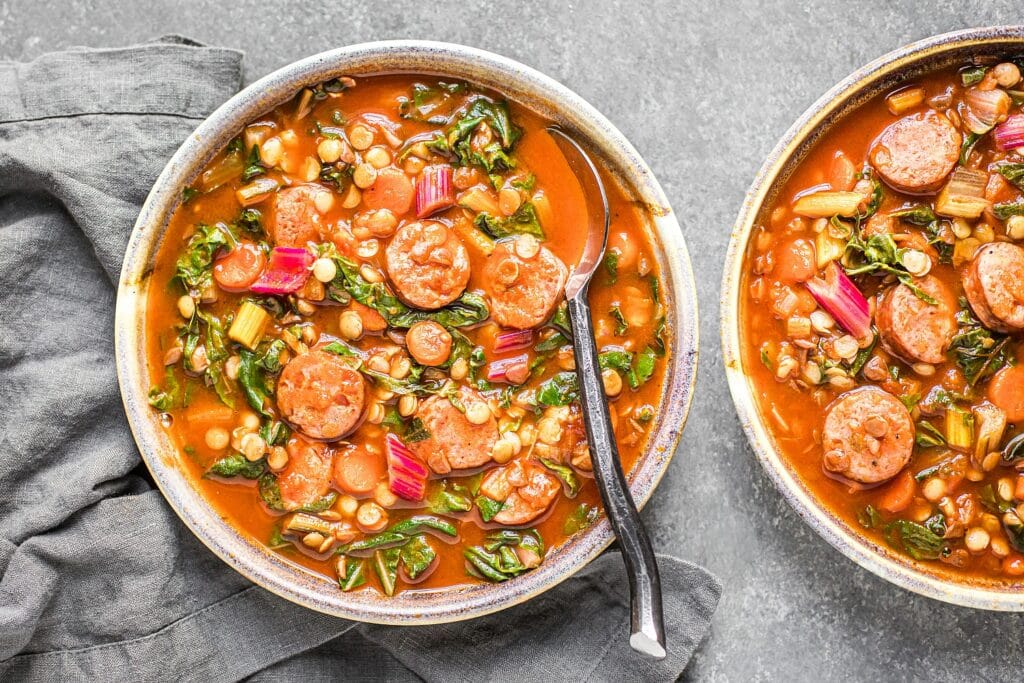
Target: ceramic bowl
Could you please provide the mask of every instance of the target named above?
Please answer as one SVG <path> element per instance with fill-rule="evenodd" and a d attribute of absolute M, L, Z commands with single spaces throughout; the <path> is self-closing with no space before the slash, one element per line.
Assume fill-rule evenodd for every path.
<path fill-rule="evenodd" d="M 341 592 L 334 581 L 296 565 L 231 527 L 212 507 L 177 464 L 181 456 L 146 400 L 151 383 L 144 353 L 147 343 L 144 321 L 150 285 L 152 266 L 170 217 L 186 188 L 216 152 L 249 122 L 293 97 L 301 88 L 337 77 L 403 72 L 460 78 L 494 89 L 570 131 L 582 142 L 644 211 L 662 246 L 657 256 L 670 290 L 665 295 L 671 340 L 671 358 L 659 413 L 653 424 L 648 447 L 629 476 L 632 495 L 640 506 L 648 500 L 671 461 L 688 413 L 695 377 L 697 347 L 697 302 L 688 253 L 677 222 L 665 195 L 648 167 L 619 131 L 586 101 L 547 76 L 507 58 L 471 48 L 435 42 L 399 41 L 362 44 L 329 51 L 295 62 L 250 85 L 214 112 L 183 144 L 160 175 L 146 201 L 131 236 L 120 279 L 115 326 L 117 368 L 124 404 L 139 450 L 166 499 L 193 533 L 225 562 L 257 584 L 286 599 L 329 614 L 373 623 L 420 624 L 462 620 L 507 608 L 551 588 L 585 566 L 609 545 L 613 536 L 606 518 L 552 551 L 540 568 L 504 583 L 467 585 L 439 591 L 406 591 L 388 599 L 372 591 Z"/>
<path fill-rule="evenodd" d="M 821 504 L 788 466 L 780 452 L 753 395 L 752 386 L 744 368 L 739 323 L 741 286 L 748 241 L 764 207 L 772 205 L 777 192 L 819 139 L 866 102 L 932 71 L 960 65 L 973 59 L 988 60 L 1024 53 L 1024 27 L 996 27 L 966 30 L 937 36 L 898 49 L 854 72 L 815 102 L 792 126 L 767 159 L 747 195 L 734 228 L 725 264 L 721 306 L 721 336 L 726 374 L 739 417 L 754 452 L 780 492 L 809 526 L 838 550 L 864 568 L 897 585 L 920 594 L 959 605 L 996 610 L 1024 611 L 1024 593 L 1007 587 L 959 581 L 928 571 L 926 567 L 869 540 Z"/>

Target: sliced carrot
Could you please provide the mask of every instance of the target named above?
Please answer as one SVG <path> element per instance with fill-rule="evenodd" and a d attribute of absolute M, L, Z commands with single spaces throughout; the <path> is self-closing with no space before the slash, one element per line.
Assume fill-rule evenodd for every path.
<path fill-rule="evenodd" d="M 224 423 L 233 421 L 234 417 L 234 411 L 229 407 L 220 402 L 203 404 L 199 403 L 190 405 L 186 412 L 186 419 L 190 424 L 211 423 Z"/>
<path fill-rule="evenodd" d="M 816 262 L 813 243 L 805 239 L 797 239 L 776 250 L 776 264 L 772 272 L 773 276 L 784 282 L 803 282 L 809 280 L 817 274 Z"/>
<path fill-rule="evenodd" d="M 1005 412 L 1008 421 L 1013 422 L 1024 421 L 1024 364 L 1004 368 L 993 376 L 988 387 L 988 397 L 990 401 Z"/>
<path fill-rule="evenodd" d="M 356 448 L 341 454 L 335 459 L 334 474 L 335 483 L 340 488 L 350 494 L 367 494 L 386 476 L 386 465 L 383 457 L 361 448 Z"/>
<path fill-rule="evenodd" d="M 381 332 L 387 329 L 387 322 L 380 313 L 375 310 L 356 301 L 352 301 L 349 308 L 360 316 L 364 331 L 373 332 Z"/>
<path fill-rule="evenodd" d="M 228 291 L 243 291 L 253 284 L 263 271 L 267 260 L 263 250 L 250 242 L 242 242 L 227 254 L 216 261 L 213 270 L 213 276 L 219 286 Z"/>
<path fill-rule="evenodd" d="M 387 209 L 397 216 L 407 213 L 411 208 L 415 193 L 413 184 L 403 171 L 395 168 L 384 168 L 378 172 L 375 182 L 361 194 L 364 206 L 370 209 Z"/>
<path fill-rule="evenodd" d="M 879 503 L 879 509 L 891 513 L 900 512 L 908 507 L 912 501 L 917 487 L 916 479 L 908 470 L 904 470 L 887 487 Z"/>

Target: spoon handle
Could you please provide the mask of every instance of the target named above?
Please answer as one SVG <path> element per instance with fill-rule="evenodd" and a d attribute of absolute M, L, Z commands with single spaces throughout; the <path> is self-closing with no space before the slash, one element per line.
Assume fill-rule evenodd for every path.
<path fill-rule="evenodd" d="M 602 382 L 586 287 L 568 300 L 568 312 L 572 328 L 577 378 L 579 382 L 585 427 L 591 448 L 591 459 L 606 513 L 620 544 L 628 576 L 631 598 L 631 645 L 634 649 L 659 659 L 665 657 L 665 643 L 660 579 L 651 543 L 629 491 L 621 466 Z"/>

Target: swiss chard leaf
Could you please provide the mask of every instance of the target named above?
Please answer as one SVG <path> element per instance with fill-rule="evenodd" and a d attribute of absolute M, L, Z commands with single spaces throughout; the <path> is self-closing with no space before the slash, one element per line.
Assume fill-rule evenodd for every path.
<path fill-rule="evenodd" d="M 1000 203 L 993 205 L 993 213 L 1001 220 L 1006 220 L 1013 216 L 1024 216 L 1024 202 L 1018 202 L 1012 203 L 1008 202 L 1006 203 Z"/>
<path fill-rule="evenodd" d="M 917 560 L 932 560 L 940 558 L 946 549 L 944 539 L 925 526 L 906 520 L 898 519 L 886 525 L 884 533 L 886 539 L 892 547 L 903 550 L 908 555 Z"/>
<path fill-rule="evenodd" d="M 433 512 L 439 514 L 447 514 L 470 511 L 473 506 L 473 502 L 466 490 L 458 484 L 453 484 L 449 490 L 447 481 L 443 481 L 427 500 L 428 508 Z"/>
<path fill-rule="evenodd" d="M 339 576 L 339 585 L 342 590 L 347 592 L 366 584 L 365 561 L 358 559 L 346 557 L 344 560 L 344 573 Z"/>
<path fill-rule="evenodd" d="M 537 403 L 548 406 L 563 406 L 568 405 L 578 399 L 578 383 L 575 373 L 567 372 L 560 372 L 543 382 L 537 390 Z"/>
<path fill-rule="evenodd" d="M 477 507 L 484 522 L 489 522 L 499 513 L 505 508 L 505 503 L 494 500 L 482 495 L 476 497 L 475 502 Z"/>
<path fill-rule="evenodd" d="M 253 352 L 243 349 L 239 353 L 240 359 L 238 378 L 247 401 L 251 407 L 265 417 L 271 417 L 267 404 L 270 396 L 270 392 L 267 386 L 263 371 L 259 364 L 259 357 Z"/>
<path fill-rule="evenodd" d="M 395 592 L 397 576 L 397 570 L 401 553 L 401 549 L 396 547 L 383 550 L 376 551 L 373 556 L 372 563 L 381 585 L 383 591 L 387 596 L 392 596 Z"/>
<path fill-rule="evenodd" d="M 262 163 L 260 155 L 260 150 L 259 146 L 254 144 L 250 149 L 242 175 L 242 180 L 247 181 L 265 173 L 266 169 Z"/>
<path fill-rule="evenodd" d="M 219 458 L 211 465 L 204 474 L 204 478 L 213 475 L 227 478 L 239 476 L 248 479 L 258 479 L 265 470 L 265 460 L 261 459 L 251 463 L 240 452 Z"/>
<path fill-rule="evenodd" d="M 212 283 L 212 270 L 213 262 L 218 252 L 225 248 L 229 249 L 233 247 L 234 241 L 227 232 L 219 227 L 205 224 L 199 224 L 188 242 L 184 251 L 179 257 L 176 263 L 176 273 L 175 278 L 181 282 L 187 291 L 200 291 Z"/>
<path fill-rule="evenodd" d="M 564 484 L 567 490 L 567 497 L 574 498 L 580 490 L 581 482 L 573 469 L 568 466 L 547 458 L 539 458 L 542 465 L 554 473 Z"/>
<path fill-rule="evenodd" d="M 1009 182 L 1024 192 L 1024 163 L 1007 163 L 998 167 L 997 171 Z"/>
<path fill-rule="evenodd" d="M 950 349 L 958 366 L 962 369 L 969 385 L 974 386 L 981 380 L 990 376 L 1010 362 L 1013 356 L 1008 336 L 992 332 L 986 328 L 973 316 L 965 305 L 957 314 L 958 330 L 950 345 Z"/>
<path fill-rule="evenodd" d="M 605 256 L 603 263 L 605 269 L 608 274 L 608 278 L 609 284 L 614 284 L 617 282 L 618 272 L 618 267 L 619 255 L 615 252 L 608 252 Z"/>
<path fill-rule="evenodd" d="M 563 533 L 568 536 L 592 525 L 599 515 L 599 508 L 581 502 L 563 524 Z"/>
<path fill-rule="evenodd" d="M 436 558 L 436 553 L 434 549 L 423 535 L 417 535 L 400 548 L 400 558 L 406 574 L 410 580 L 415 580 L 432 566 Z"/>
<path fill-rule="evenodd" d="M 527 200 L 509 217 L 496 217 L 484 212 L 477 215 L 474 221 L 475 226 L 497 240 L 517 234 L 530 234 L 544 240 L 545 235 L 538 218 L 534 205 Z"/>
<path fill-rule="evenodd" d="M 157 386 L 153 386 L 148 393 L 148 401 L 151 406 L 163 412 L 166 412 L 175 408 L 181 404 L 181 387 L 172 368 L 168 368 L 165 373 L 163 387 Z"/>

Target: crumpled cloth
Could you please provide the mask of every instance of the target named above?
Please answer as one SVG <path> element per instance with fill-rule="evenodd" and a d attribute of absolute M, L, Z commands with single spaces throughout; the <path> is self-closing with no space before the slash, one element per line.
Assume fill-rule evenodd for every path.
<path fill-rule="evenodd" d="M 173 37 L 123 49 L 78 49 L 49 54 L 29 63 L 0 62 L 0 455 L 0 678 L 7 680 L 290 680 L 670 680 L 678 677 L 706 634 L 722 588 L 705 570 L 669 557 L 661 558 L 669 655 L 662 662 L 645 659 L 628 648 L 628 594 L 620 556 L 610 552 L 548 593 L 502 613 L 453 625 L 397 628 L 357 624 L 296 606 L 248 582 L 201 545 L 176 517 L 147 476 L 123 413 L 115 374 L 112 337 L 116 285 L 127 240 L 140 207 L 158 173 L 183 139 L 242 83 L 242 54 Z"/>

